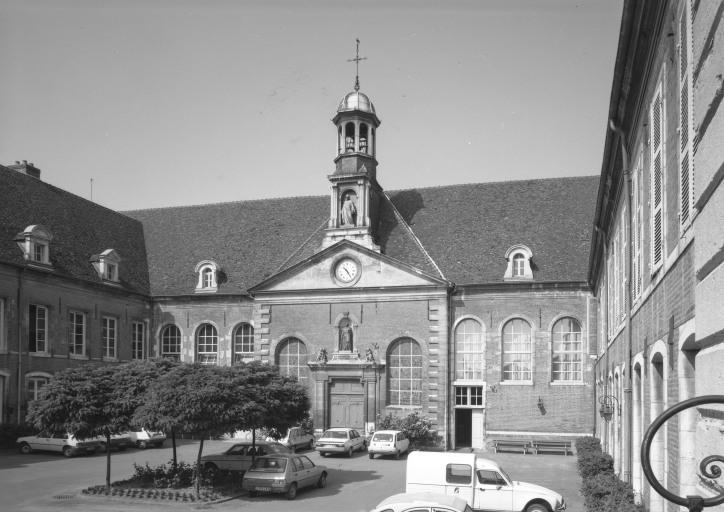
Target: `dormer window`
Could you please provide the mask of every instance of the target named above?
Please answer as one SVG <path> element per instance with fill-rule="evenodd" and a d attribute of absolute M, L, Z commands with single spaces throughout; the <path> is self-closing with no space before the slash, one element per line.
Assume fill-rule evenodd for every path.
<path fill-rule="evenodd" d="M 52 239 L 52 234 L 48 229 L 40 225 L 30 225 L 22 232 L 18 233 L 15 240 L 22 252 L 25 260 L 34 263 L 45 265 L 50 265 L 49 250 L 50 242 Z"/>
<path fill-rule="evenodd" d="M 100 254 L 92 256 L 90 260 L 99 276 L 104 282 L 118 283 L 119 279 L 119 265 L 121 258 L 115 250 L 111 249 L 108 249 Z"/>
<path fill-rule="evenodd" d="M 215 262 L 207 260 L 201 262 L 196 266 L 195 271 L 198 275 L 198 279 L 195 292 L 215 292 L 218 288 L 218 273 L 219 267 Z"/>
<path fill-rule="evenodd" d="M 505 256 L 508 262 L 504 278 L 506 280 L 526 280 L 533 279 L 531 264 L 532 252 L 526 245 L 516 245 L 508 249 Z"/>

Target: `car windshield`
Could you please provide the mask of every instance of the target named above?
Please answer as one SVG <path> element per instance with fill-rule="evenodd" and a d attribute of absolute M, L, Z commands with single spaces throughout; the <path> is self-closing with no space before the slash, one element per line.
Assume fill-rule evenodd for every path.
<path fill-rule="evenodd" d="M 322 437 L 326 438 L 341 439 L 347 439 L 347 432 L 343 431 L 326 431 L 323 435 Z"/>
<path fill-rule="evenodd" d="M 393 434 L 385 433 L 383 434 L 375 434 L 373 438 L 373 441 L 381 441 L 388 442 L 393 440 L 394 436 Z"/>
<path fill-rule="evenodd" d="M 286 470 L 287 459 L 283 458 L 258 458 L 251 467 L 249 471 L 256 471 L 274 473 L 282 473 Z"/>

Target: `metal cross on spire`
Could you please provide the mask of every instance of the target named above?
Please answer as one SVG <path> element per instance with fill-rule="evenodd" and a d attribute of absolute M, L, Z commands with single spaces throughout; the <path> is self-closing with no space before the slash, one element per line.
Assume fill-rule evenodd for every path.
<path fill-rule="evenodd" d="M 347 62 L 356 62 L 356 74 L 355 85 L 354 87 L 355 91 L 359 91 L 360 88 L 359 83 L 359 61 L 368 59 L 365 57 L 359 57 L 359 47 L 360 41 L 357 37 L 356 42 L 356 57 L 352 59 L 348 59 Z"/>

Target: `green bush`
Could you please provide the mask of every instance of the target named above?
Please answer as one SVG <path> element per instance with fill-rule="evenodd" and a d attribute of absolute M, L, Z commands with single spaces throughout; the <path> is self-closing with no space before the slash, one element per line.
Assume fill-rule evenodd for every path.
<path fill-rule="evenodd" d="M 195 474 L 195 466 L 180 461 L 174 468 L 173 462 L 153 467 L 149 466 L 148 463 L 142 466 L 134 463 L 134 474 L 130 480 L 155 488 L 184 488 L 193 485 Z M 202 484 L 206 484 L 210 482 L 202 482 Z"/>
<path fill-rule="evenodd" d="M 578 466 L 578 471 L 583 480 L 602 473 L 609 473 L 613 474 L 614 468 L 614 459 L 610 455 L 601 453 L 591 452 L 579 453 L 577 462 Z"/>
<path fill-rule="evenodd" d="M 34 434 L 37 430 L 26 424 L 0 424 L 0 448 L 12 448 L 16 447 L 16 442 L 17 438 Z"/>
<path fill-rule="evenodd" d="M 577 463 L 579 473 L 582 479 L 581 491 L 584 498 L 585 507 L 587 512 L 643 512 L 643 508 L 634 504 L 634 496 L 631 486 L 621 481 L 614 473 L 614 461 L 611 456 L 602 452 L 600 440 L 592 437 L 578 438 L 575 444 L 578 458 Z"/>
<path fill-rule="evenodd" d="M 435 447 L 439 445 L 441 441 L 441 437 L 433 427 L 432 422 L 429 418 L 421 417 L 416 411 L 406 416 L 402 417 L 395 416 L 390 414 L 380 419 L 377 423 L 377 430 L 399 430 L 404 432 L 409 439 L 411 448 L 430 447 Z"/>

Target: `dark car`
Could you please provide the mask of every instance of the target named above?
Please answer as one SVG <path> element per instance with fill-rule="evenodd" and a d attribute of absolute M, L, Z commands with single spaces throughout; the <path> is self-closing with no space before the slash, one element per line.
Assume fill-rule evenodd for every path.
<path fill-rule="evenodd" d="M 326 467 L 321 465 L 315 465 L 307 456 L 292 454 L 265 455 L 257 459 L 244 475 L 242 482 L 242 489 L 249 491 L 251 496 L 255 496 L 259 493 L 276 493 L 285 494 L 287 498 L 291 500 L 295 499 L 298 489 L 314 486 L 321 488 L 326 486 L 328 471 Z"/>
<path fill-rule="evenodd" d="M 270 454 L 288 454 L 292 451 L 287 447 L 277 442 L 257 440 L 253 445 L 251 440 L 237 442 L 225 451 L 220 453 L 201 456 L 201 463 L 204 468 L 208 470 L 214 470 L 219 469 L 237 471 L 246 471 L 253 464 L 251 459 Z"/>

